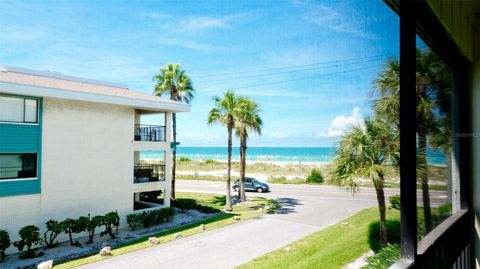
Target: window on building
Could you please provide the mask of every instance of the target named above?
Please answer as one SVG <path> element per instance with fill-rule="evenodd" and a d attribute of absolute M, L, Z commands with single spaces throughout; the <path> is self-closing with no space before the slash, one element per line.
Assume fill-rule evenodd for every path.
<path fill-rule="evenodd" d="M 14 97 L 0 96 L 0 121 L 3 122 L 29 123 L 38 123 L 38 100 L 25 98 Z"/>
<path fill-rule="evenodd" d="M 37 153 L 0 153 L 0 180 L 10 179 L 29 178 L 33 178 L 37 177 Z"/>

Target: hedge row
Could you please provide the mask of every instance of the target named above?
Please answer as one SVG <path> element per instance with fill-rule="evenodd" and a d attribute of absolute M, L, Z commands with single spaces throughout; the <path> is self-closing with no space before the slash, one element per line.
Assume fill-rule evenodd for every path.
<path fill-rule="evenodd" d="M 175 212 L 173 208 L 169 207 L 170 208 L 162 208 L 154 210 L 145 211 L 140 213 L 136 213 L 130 214 L 126 216 L 127 222 L 132 231 L 137 227 L 141 225 L 146 228 L 152 226 L 161 224 L 165 222 L 168 222 L 172 220 Z"/>
<path fill-rule="evenodd" d="M 59 221 L 51 219 L 46 222 L 46 231 L 41 239 L 40 230 L 36 225 L 29 225 L 22 228 L 19 231 L 20 240 L 12 243 L 21 252 L 20 258 L 32 258 L 37 256 L 34 249 L 32 249 L 35 245 L 39 245 L 43 242 L 50 248 L 54 248 L 57 244 L 55 240 L 59 234 L 63 233 L 68 234 L 71 245 L 79 246 L 81 244 L 77 241 L 73 242 L 72 234 L 88 232 L 89 236 L 89 241 L 86 243 L 92 243 L 95 233 L 96 228 L 99 227 L 104 226 L 105 230 L 100 232 L 100 236 L 107 234 L 109 234 L 113 240 L 118 232 L 120 218 L 117 212 L 110 212 L 106 214 L 92 217 L 88 216 L 82 216 L 77 219 L 68 218 L 62 221 Z M 0 262 L 4 261 L 5 251 L 11 244 L 10 238 L 8 232 L 4 230 L 0 230 Z"/>

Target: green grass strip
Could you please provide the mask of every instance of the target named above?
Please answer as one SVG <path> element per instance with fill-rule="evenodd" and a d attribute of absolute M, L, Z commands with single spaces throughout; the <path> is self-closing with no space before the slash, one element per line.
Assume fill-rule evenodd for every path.
<path fill-rule="evenodd" d="M 371 249 L 368 243 L 368 225 L 373 221 L 378 220 L 379 216 L 378 208 L 370 208 L 361 211 L 350 217 L 340 222 L 288 245 L 255 259 L 236 268 L 243 269 L 263 269 L 312 268 L 341 268 L 347 264 L 352 262 Z M 399 211 L 395 210 L 388 210 L 387 215 L 387 219 L 399 219 Z"/>

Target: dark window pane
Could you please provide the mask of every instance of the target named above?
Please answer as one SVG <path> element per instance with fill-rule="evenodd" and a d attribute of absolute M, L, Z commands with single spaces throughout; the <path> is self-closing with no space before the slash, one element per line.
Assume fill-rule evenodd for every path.
<path fill-rule="evenodd" d="M 30 178 L 37 176 L 37 153 L 29 153 L 27 154 L 0 154 L 0 179 Z"/>

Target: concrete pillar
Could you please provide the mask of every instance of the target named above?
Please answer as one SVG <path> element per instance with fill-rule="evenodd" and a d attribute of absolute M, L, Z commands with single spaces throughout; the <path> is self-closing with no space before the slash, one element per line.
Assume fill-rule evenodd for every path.
<path fill-rule="evenodd" d="M 164 206 L 168 207 L 170 206 L 171 188 L 171 176 L 172 158 L 170 152 L 170 147 L 172 130 L 171 118 L 172 114 L 170 112 L 166 112 L 168 113 L 165 113 L 165 124 L 166 128 L 165 131 L 166 145 L 167 147 L 164 153 L 165 167 L 165 181 L 167 182 L 165 191 L 164 196 Z"/>

